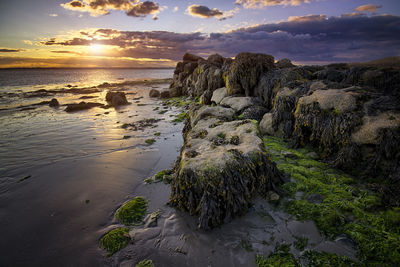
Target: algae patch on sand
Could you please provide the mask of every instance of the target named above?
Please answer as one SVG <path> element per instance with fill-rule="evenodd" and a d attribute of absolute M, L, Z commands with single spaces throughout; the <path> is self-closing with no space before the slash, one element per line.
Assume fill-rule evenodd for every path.
<path fill-rule="evenodd" d="M 153 260 L 144 260 L 140 261 L 137 265 L 136 263 L 135 267 L 154 267 L 154 265 L 152 261 Z"/>
<path fill-rule="evenodd" d="M 130 228 L 124 227 L 122 228 L 117 228 L 112 230 L 104 235 L 100 240 L 99 246 L 107 251 L 109 256 L 113 255 L 115 253 L 126 246 L 130 242 L 129 229 Z"/>
<path fill-rule="evenodd" d="M 147 206 L 148 202 L 144 197 L 138 196 L 128 202 L 118 209 L 115 216 L 117 220 L 126 225 L 128 225 L 141 224 L 145 215 L 147 210 Z"/>

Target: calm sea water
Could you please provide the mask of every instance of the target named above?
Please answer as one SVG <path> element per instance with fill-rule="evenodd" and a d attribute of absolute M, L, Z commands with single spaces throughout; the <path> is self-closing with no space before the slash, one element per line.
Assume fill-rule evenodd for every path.
<path fill-rule="evenodd" d="M 154 79 L 171 78 L 173 73 L 173 69 L 6 69 L 4 70 L 0 70 L 0 90 L 9 87 L 20 86 L 20 87 L 45 85 L 54 84 L 99 84 L 103 82 L 112 82 L 124 80 L 145 79 Z"/>

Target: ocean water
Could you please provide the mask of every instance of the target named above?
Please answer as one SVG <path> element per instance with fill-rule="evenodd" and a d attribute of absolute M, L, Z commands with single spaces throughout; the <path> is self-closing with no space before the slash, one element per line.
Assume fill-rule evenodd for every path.
<path fill-rule="evenodd" d="M 170 84 L 156 79 L 172 78 L 173 70 L 99 69 L 66 70 L 52 69 L 48 70 L 0 70 L 0 266 L 102 266 L 104 252 L 98 248 L 98 241 L 107 225 L 111 223 L 115 209 L 130 197 L 134 188 L 143 183 L 144 179 L 163 169 L 170 168 L 177 156 L 182 142 L 181 131 L 183 124 L 175 125 L 171 123 L 178 111 L 171 107 L 164 115 L 153 110 L 161 107 L 161 100 L 149 98 L 148 93 L 151 88 L 166 90 Z M 106 109 L 98 108 L 70 113 L 65 112 L 65 104 L 87 101 L 106 104 L 105 95 L 108 90 L 125 91 L 129 105 Z M 160 120 L 154 128 L 147 128 L 142 131 L 134 131 L 120 127 L 125 123 L 132 123 L 152 117 Z M 53 108 L 44 102 L 57 98 L 61 106 Z M 150 147 L 144 142 L 149 138 L 156 138 L 156 143 Z M 111 89 L 106 86 L 96 87 L 105 82 L 114 83 Z M 89 93 L 84 88 L 97 89 Z M 155 136 L 154 132 L 160 132 L 161 136 Z"/>

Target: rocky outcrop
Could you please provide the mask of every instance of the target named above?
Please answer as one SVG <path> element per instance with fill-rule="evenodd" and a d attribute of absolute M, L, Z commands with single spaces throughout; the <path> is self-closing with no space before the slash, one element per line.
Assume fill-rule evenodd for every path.
<path fill-rule="evenodd" d="M 171 204 L 194 215 L 199 215 L 199 228 L 209 229 L 219 225 L 247 212 L 253 197 L 257 194 L 264 196 L 283 182 L 282 175 L 270 160 L 263 148 L 263 141 L 258 135 L 257 124 L 250 120 L 233 120 L 234 109 L 219 106 L 215 107 L 204 106 L 193 108 L 186 123 L 184 134 L 184 145 L 176 166 L 176 176 L 172 181 Z"/>
<path fill-rule="evenodd" d="M 85 102 L 83 101 L 79 103 L 67 104 L 66 107 L 65 111 L 68 112 L 72 112 L 84 110 L 90 109 L 96 107 L 104 107 L 104 104 L 92 102 Z"/>
<path fill-rule="evenodd" d="M 399 188 L 396 194 L 389 192 L 391 198 L 400 200 L 400 154 L 392 151 L 400 151 L 398 139 L 400 128 L 399 114 L 400 110 L 400 66 L 393 64 L 388 66 L 365 64 L 332 64 L 324 66 L 296 66 L 286 59 L 274 63 L 274 58 L 269 55 L 242 53 L 232 59 L 214 55 L 205 60 L 184 61 L 178 64 L 170 92 L 178 92 L 185 95 L 202 97 L 204 104 L 212 103 L 233 109 L 235 116 L 241 119 L 251 118 L 260 121 L 261 133 L 283 137 L 290 140 L 293 147 L 313 146 L 319 150 L 322 159 L 334 166 L 350 171 L 356 176 L 381 183 L 389 183 L 394 188 Z M 250 98 L 253 103 L 244 105 Z M 252 97 L 247 99 L 242 97 Z"/>
<path fill-rule="evenodd" d="M 59 103 L 57 99 L 55 98 L 54 98 L 49 102 L 49 106 L 52 107 L 59 107 Z"/>
<path fill-rule="evenodd" d="M 115 107 L 116 106 L 125 105 L 129 104 L 127 100 L 124 92 L 116 92 L 108 91 L 106 95 L 106 101 L 110 103 L 110 105 Z"/>

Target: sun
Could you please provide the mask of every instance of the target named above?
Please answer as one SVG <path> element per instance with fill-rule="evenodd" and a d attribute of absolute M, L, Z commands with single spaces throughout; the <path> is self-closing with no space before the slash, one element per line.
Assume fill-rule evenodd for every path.
<path fill-rule="evenodd" d="M 97 44 L 91 44 L 90 46 L 90 50 L 94 53 L 98 53 L 102 52 L 104 48 L 103 45 Z"/>

